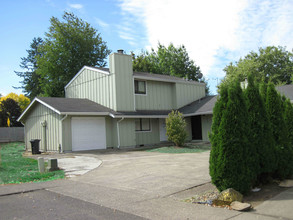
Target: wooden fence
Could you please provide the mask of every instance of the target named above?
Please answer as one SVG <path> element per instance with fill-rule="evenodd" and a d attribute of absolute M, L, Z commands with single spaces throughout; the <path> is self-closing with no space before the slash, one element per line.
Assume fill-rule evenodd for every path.
<path fill-rule="evenodd" d="M 6 142 L 10 142 L 19 141 L 24 142 L 24 127 L 0 127 L 0 143 Z"/>

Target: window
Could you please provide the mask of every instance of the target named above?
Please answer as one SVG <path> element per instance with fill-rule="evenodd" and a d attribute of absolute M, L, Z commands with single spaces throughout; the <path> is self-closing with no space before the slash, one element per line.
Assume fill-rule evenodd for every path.
<path fill-rule="evenodd" d="M 143 119 L 139 118 L 141 119 L 136 119 L 135 122 L 135 130 L 138 131 L 151 131 L 151 128 L 150 119 Z"/>
<path fill-rule="evenodd" d="M 134 81 L 135 83 L 135 94 L 146 94 L 146 82 L 144 81 L 140 81 L 136 80 Z"/>

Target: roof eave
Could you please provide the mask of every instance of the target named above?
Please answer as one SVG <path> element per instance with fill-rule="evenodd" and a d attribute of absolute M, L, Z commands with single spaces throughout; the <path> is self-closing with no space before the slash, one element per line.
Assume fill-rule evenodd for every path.
<path fill-rule="evenodd" d="M 33 106 L 35 102 L 38 102 L 42 104 L 55 112 L 60 115 L 61 114 L 60 111 L 59 111 L 53 107 L 43 101 L 36 97 L 34 99 L 25 110 L 19 117 L 17 120 L 17 121 L 21 121 L 21 120 L 27 112 L 31 107 L 32 106 Z"/>
<path fill-rule="evenodd" d="M 134 79 L 140 79 L 144 80 L 157 81 L 164 82 L 179 83 L 194 84 L 202 86 L 205 86 L 205 83 L 202 83 L 194 81 L 189 81 L 185 80 L 187 81 L 179 80 L 165 79 L 155 78 L 157 77 L 141 76 L 133 75 Z"/>

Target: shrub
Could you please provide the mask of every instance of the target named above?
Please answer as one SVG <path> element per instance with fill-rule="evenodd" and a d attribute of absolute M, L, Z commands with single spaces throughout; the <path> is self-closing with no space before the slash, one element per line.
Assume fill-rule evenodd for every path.
<path fill-rule="evenodd" d="M 183 146 L 187 137 L 186 124 L 182 114 L 178 111 L 172 111 L 172 112 L 168 114 L 168 118 L 166 118 L 166 133 L 169 141 L 173 142 L 176 146 Z"/>

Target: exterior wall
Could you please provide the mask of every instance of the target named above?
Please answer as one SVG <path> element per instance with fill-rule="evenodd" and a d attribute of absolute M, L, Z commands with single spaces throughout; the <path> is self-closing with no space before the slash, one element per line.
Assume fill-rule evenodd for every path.
<path fill-rule="evenodd" d="M 129 55 L 115 53 L 110 55 L 109 60 L 109 65 L 110 73 L 114 75 L 115 76 L 116 96 L 116 101 L 117 105 L 115 110 L 118 111 L 135 111 L 134 104 L 134 87 L 133 76 L 132 57 Z"/>
<path fill-rule="evenodd" d="M 205 141 L 209 141 L 209 139 L 208 135 L 211 130 L 212 122 L 212 115 L 203 115 L 202 117 L 201 115 L 202 127 L 202 140 Z"/>
<path fill-rule="evenodd" d="M 136 145 L 149 144 L 155 144 L 160 143 L 160 138 L 159 123 L 159 119 L 151 119 L 151 131 L 149 132 L 135 132 L 136 140 Z"/>
<path fill-rule="evenodd" d="M 115 76 L 112 74 L 109 75 L 97 72 L 97 71 L 86 69 L 84 69 L 82 73 L 80 73 L 78 77 L 76 77 L 66 89 L 65 94 L 66 98 L 86 98 L 90 100 L 98 103 L 112 109 L 117 110 L 116 99 L 116 91 Z"/>
<path fill-rule="evenodd" d="M 117 131 L 117 119 L 113 119 L 109 117 L 106 117 L 106 144 L 107 148 L 116 148 L 118 146 Z"/>
<path fill-rule="evenodd" d="M 72 151 L 72 140 L 71 123 L 71 118 L 69 115 L 67 118 L 63 120 L 62 125 L 62 134 L 63 138 L 62 142 L 63 152 Z"/>
<path fill-rule="evenodd" d="M 30 141 L 32 139 L 39 139 L 41 140 L 40 145 L 40 151 L 44 150 L 43 147 L 43 138 L 42 131 L 43 133 L 43 128 L 41 124 L 42 121 L 46 121 L 47 124 L 46 129 L 46 139 L 47 151 L 59 151 L 59 144 L 61 144 L 60 135 L 60 131 L 59 126 L 60 128 L 59 120 L 60 122 L 60 116 L 56 113 L 50 109 L 40 104 L 37 104 L 31 111 L 25 121 L 25 129 L 26 149 L 31 150 L 31 146 Z"/>
<path fill-rule="evenodd" d="M 186 140 L 189 141 L 193 140 L 192 139 L 192 131 L 191 122 L 191 118 L 189 117 L 185 118 L 184 118 L 186 122 L 186 130 L 188 135 Z"/>
<path fill-rule="evenodd" d="M 175 85 L 176 91 L 176 99 L 177 103 L 176 104 L 176 108 L 180 108 L 188 104 L 201 98 L 205 96 L 205 85 L 203 84 L 197 84 L 189 83 L 191 84 L 176 83 L 176 87 Z"/>
<path fill-rule="evenodd" d="M 123 120 L 119 122 L 119 126 L 120 146 L 121 148 L 126 147 L 132 147 L 136 145 L 135 134 L 135 120 L 133 119 L 123 119 Z"/>
<path fill-rule="evenodd" d="M 174 109 L 176 105 L 175 104 L 175 96 L 173 96 L 174 85 L 176 84 L 172 83 L 162 82 L 152 81 L 146 81 L 146 94 L 135 94 L 135 101 L 136 109 L 139 110 L 167 110 Z"/>

